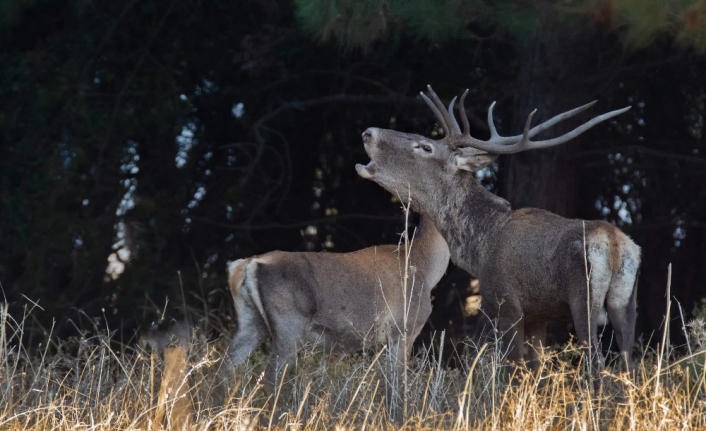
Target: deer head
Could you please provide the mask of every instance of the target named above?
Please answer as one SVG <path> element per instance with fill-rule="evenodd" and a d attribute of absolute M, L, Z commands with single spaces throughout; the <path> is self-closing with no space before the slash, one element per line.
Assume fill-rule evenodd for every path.
<path fill-rule="evenodd" d="M 463 128 L 462 130 L 453 113 L 457 101 L 454 96 L 447 109 L 429 85 L 428 96 L 421 92 L 421 96 L 434 113 L 445 134 L 443 139 L 435 140 L 419 135 L 369 127 L 362 135 L 365 149 L 372 161 L 366 165 L 356 164 L 356 170 L 360 176 L 374 181 L 393 193 L 406 193 L 409 187 L 413 198 L 413 206 L 433 201 L 440 191 L 440 184 L 451 186 L 461 183 L 466 184 L 463 179 L 492 163 L 500 154 L 509 154 L 533 149 L 546 148 L 565 143 L 599 123 L 627 111 L 630 107 L 623 108 L 600 115 L 559 137 L 546 140 L 532 141 L 535 136 L 562 121 L 588 109 L 595 101 L 558 115 L 531 129 L 531 122 L 536 110 L 529 114 L 522 135 L 504 137 L 499 135 L 493 121 L 494 101 L 488 109 L 488 123 L 491 137 L 485 141 L 472 137 L 464 106 L 467 89 L 463 94 L 458 105 Z"/>

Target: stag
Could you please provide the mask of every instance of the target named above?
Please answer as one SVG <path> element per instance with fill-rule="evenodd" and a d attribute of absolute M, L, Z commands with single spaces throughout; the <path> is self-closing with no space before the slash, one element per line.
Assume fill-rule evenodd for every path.
<path fill-rule="evenodd" d="M 446 271 L 450 256 L 447 244 L 428 217 L 423 216 L 408 249 L 395 245 L 383 245 L 346 253 L 274 251 L 261 255 L 228 263 L 229 286 L 234 299 L 237 318 L 237 332 L 230 346 L 230 356 L 235 366 L 243 364 L 257 347 L 268 337 L 273 341 L 264 379 L 266 393 L 272 394 L 279 375 L 285 364 L 291 365 L 302 345 L 322 343 L 327 351 L 360 351 L 367 347 L 387 345 L 393 365 L 399 366 L 410 353 L 413 340 L 417 337 L 431 312 L 431 291 Z"/>
<path fill-rule="evenodd" d="M 507 201 L 489 192 L 476 178 L 476 172 L 493 162 L 497 156 L 563 144 L 599 123 L 627 111 L 629 107 L 603 114 L 557 138 L 533 141 L 534 136 L 558 123 L 587 109 L 593 102 L 558 115 L 531 129 L 532 111 L 521 135 L 505 137 L 499 135 L 493 123 L 493 102 L 488 111 L 489 140 L 485 141 L 471 137 L 468 119 L 463 108 L 467 90 L 460 99 L 459 108 L 463 132 L 454 115 L 455 96 L 447 109 L 429 86 L 427 95 L 420 93 L 445 131 L 444 139 L 432 140 L 423 136 L 370 127 L 362 135 L 365 150 L 371 160 L 367 165 L 355 165 L 360 177 L 372 180 L 391 192 L 411 190 L 412 208 L 430 217 L 449 245 L 452 261 L 479 279 L 484 307 L 495 317 L 510 361 L 517 362 L 524 358 L 524 345 L 526 338 L 530 343 L 530 364 L 537 364 L 537 351 L 545 341 L 547 322 L 572 320 L 578 340 L 585 345 L 591 359 L 591 373 L 596 377 L 605 364 L 598 342 L 598 327 L 612 322 L 625 367 L 631 370 L 636 314 L 636 281 L 640 260 L 640 249 L 629 237 L 609 223 L 564 218 L 541 209 L 525 208 L 513 211 Z"/>

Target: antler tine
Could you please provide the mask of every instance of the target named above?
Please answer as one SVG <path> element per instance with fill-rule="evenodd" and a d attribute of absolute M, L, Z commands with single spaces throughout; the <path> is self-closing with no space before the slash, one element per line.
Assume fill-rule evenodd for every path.
<path fill-rule="evenodd" d="M 452 134 L 456 135 L 460 135 L 461 134 L 461 130 L 455 117 L 453 113 L 453 109 L 457 96 L 454 96 L 450 102 L 447 111 L 449 115 L 451 120 L 449 125 L 452 130 L 451 129 Z"/>
<path fill-rule="evenodd" d="M 490 106 L 488 110 L 488 118 L 487 120 L 491 135 L 491 139 L 497 138 L 501 138 L 500 137 L 494 124 L 493 115 L 493 109 L 497 101 L 493 101 Z"/>
<path fill-rule="evenodd" d="M 528 116 L 524 128 L 522 138 L 518 143 L 514 144 L 519 148 L 525 149 L 524 147 L 529 144 L 531 144 L 530 138 L 529 133 L 530 135 L 530 128 L 531 122 L 533 117 L 537 111 L 535 108 Z M 492 130 L 491 133 L 492 135 Z M 497 131 L 496 134 L 497 136 Z"/>
<path fill-rule="evenodd" d="M 542 132 L 552 127 L 560 122 L 577 114 L 585 110 L 594 105 L 597 101 L 595 100 L 584 105 L 557 115 L 533 128 L 529 132 L 529 137 L 530 139 Z M 503 145 L 510 145 L 516 143 L 518 139 L 521 139 L 523 135 L 519 135 L 506 137 L 500 137 L 497 133 L 493 134 L 495 128 L 494 124 L 490 126 L 492 122 L 492 113 L 489 111 L 489 125 L 491 129 L 491 137 L 494 136 L 498 138 L 496 142 Z M 490 111 L 493 106 L 491 105 Z"/>
<path fill-rule="evenodd" d="M 597 101 L 595 100 L 584 105 L 566 112 L 557 115 L 533 128 L 530 132 L 530 139 L 536 135 L 560 122 L 577 114 L 589 108 L 594 105 Z"/>
<path fill-rule="evenodd" d="M 456 135 L 460 135 L 461 133 L 460 129 L 452 111 L 447 109 L 443 104 L 437 94 L 433 90 L 429 84 L 427 87 L 430 98 L 424 97 L 428 104 L 432 109 L 437 117 L 443 124 L 446 136 Z M 434 107 L 429 103 L 433 102 Z M 451 109 L 452 105 L 449 106 Z"/>
<path fill-rule="evenodd" d="M 612 111 L 595 117 L 589 121 L 576 128 L 570 132 L 556 138 L 540 141 L 530 142 L 532 149 L 541 148 L 545 148 L 557 145 L 562 144 L 576 137 L 598 124 L 604 121 L 621 114 L 631 109 L 631 105 L 627 107 Z"/>
<path fill-rule="evenodd" d="M 539 131 L 544 130 L 547 122 L 543 123 L 528 131 L 529 123 L 533 115 L 536 110 L 531 113 L 525 126 L 525 131 L 519 139 L 510 144 L 502 143 L 509 138 L 491 139 L 487 141 L 473 140 L 473 142 L 468 142 L 469 146 L 496 154 L 509 154 L 531 149 L 535 149 L 546 148 L 562 144 L 576 137 L 598 124 L 623 113 L 632 108 L 629 106 L 624 108 L 603 114 L 596 117 L 567 133 L 556 138 L 540 141 L 530 141 L 531 137 Z M 570 111 L 554 117 L 551 121 L 562 116 L 555 123 L 569 116 L 577 112 Z M 585 105 L 573 110 L 578 112 L 587 108 Z"/>
<path fill-rule="evenodd" d="M 470 89 L 466 89 L 462 95 L 459 102 L 458 108 L 459 112 L 463 125 L 463 135 L 470 137 L 470 127 L 466 112 L 465 111 L 465 99 L 469 90 Z"/>
<path fill-rule="evenodd" d="M 444 124 L 445 136 L 449 136 L 451 128 L 449 123 L 448 118 L 447 112 L 445 107 L 438 96 L 434 91 L 431 86 L 432 85 L 427 85 L 427 90 L 429 94 L 431 100 L 435 105 Z"/>
<path fill-rule="evenodd" d="M 435 115 L 445 132 L 445 136 L 449 136 L 449 129 L 447 123 L 446 125 L 446 120 L 437 106 L 422 92 L 420 92 L 420 95 Z"/>

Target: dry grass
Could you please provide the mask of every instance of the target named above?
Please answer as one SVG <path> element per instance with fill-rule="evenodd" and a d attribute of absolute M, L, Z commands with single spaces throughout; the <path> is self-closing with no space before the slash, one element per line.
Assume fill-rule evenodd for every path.
<path fill-rule="evenodd" d="M 602 393 L 591 395 L 577 348 L 570 345 L 545 355 L 539 378 L 522 370 L 511 373 L 493 344 L 478 348 L 468 344 L 459 355 L 462 368 L 448 369 L 431 352 L 423 352 L 409 361 L 408 396 L 385 401 L 384 383 L 375 364 L 385 360 L 385 355 L 327 357 L 314 349 L 301 354 L 295 372 L 288 373 L 275 401 L 268 403 L 258 386 L 266 357 L 257 353 L 243 370 L 232 370 L 222 360 L 222 347 L 193 337 L 191 345 L 167 348 L 164 356 L 127 348 L 113 349 L 106 334 L 62 341 L 58 346 L 30 355 L 19 342 L 24 327 L 0 305 L 0 430 L 95 429 L 177 429 L 242 430 L 255 428 L 305 430 L 447 429 L 500 430 L 650 430 L 706 429 L 706 388 L 703 350 L 678 360 L 668 360 L 649 350 L 640 357 L 635 378 L 606 372 Z M 390 424 L 387 414 L 406 398 L 408 417 L 403 424 Z M 703 322 L 694 326 L 692 337 L 703 336 Z"/>

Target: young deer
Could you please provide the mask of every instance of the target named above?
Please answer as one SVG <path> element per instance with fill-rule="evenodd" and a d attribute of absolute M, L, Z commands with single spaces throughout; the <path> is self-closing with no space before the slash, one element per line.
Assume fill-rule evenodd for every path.
<path fill-rule="evenodd" d="M 404 292 L 405 256 L 404 245 L 382 245 L 348 253 L 285 252 L 277 251 L 228 263 L 229 285 L 234 299 L 237 318 L 237 332 L 230 346 L 230 356 L 235 366 L 243 364 L 257 347 L 269 336 L 273 341 L 264 380 L 266 393 L 272 394 L 284 364 L 293 364 L 299 349 L 304 343 L 322 343 L 326 350 L 358 351 L 370 346 L 387 344 L 394 364 L 403 364 L 403 355 L 410 355 L 412 343 L 418 335 L 431 312 L 431 291 L 446 271 L 450 256 L 448 246 L 431 221 L 423 215 L 409 251 L 409 277 Z M 402 352 L 404 340 L 403 335 L 407 336 L 406 351 Z"/>
<path fill-rule="evenodd" d="M 594 102 L 564 113 L 530 129 L 533 112 L 529 115 L 522 136 L 501 137 L 496 131 L 492 116 L 493 104 L 489 107 L 488 120 L 491 136 L 485 141 L 471 137 L 463 103 L 468 90 L 461 95 L 460 107 L 463 132 L 453 114 L 455 96 L 446 109 L 429 86 L 429 97 L 420 93 L 445 131 L 444 139 L 432 140 L 419 135 L 369 127 L 362 135 L 365 149 L 371 160 L 368 165 L 355 165 L 359 176 L 372 180 L 391 192 L 411 190 L 412 207 L 431 218 L 449 245 L 453 262 L 479 279 L 484 306 L 496 317 L 511 361 L 522 360 L 525 336 L 532 342 L 532 363 L 536 363 L 536 350 L 544 342 L 547 322 L 572 319 L 580 342 L 588 343 L 588 352 L 593 353 L 592 372 L 595 377 L 604 364 L 597 337 L 597 326 L 612 322 L 625 366 L 631 370 L 636 313 L 636 278 L 640 261 L 640 248 L 622 232 L 607 222 L 566 219 L 546 211 L 530 208 L 513 211 L 507 201 L 490 193 L 477 181 L 475 173 L 491 163 L 499 155 L 558 145 L 566 142 L 599 123 L 627 111 L 629 107 L 604 114 L 557 138 L 532 142 L 534 136 L 559 122 L 588 108 Z"/>

